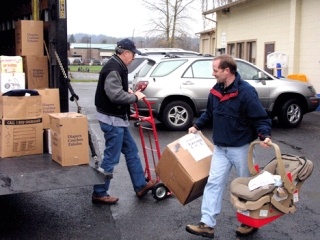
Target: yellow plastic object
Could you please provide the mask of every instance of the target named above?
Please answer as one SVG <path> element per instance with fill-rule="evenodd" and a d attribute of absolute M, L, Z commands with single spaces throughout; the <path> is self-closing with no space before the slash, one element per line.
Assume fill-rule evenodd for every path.
<path fill-rule="evenodd" d="M 298 80 L 304 82 L 308 82 L 307 77 L 305 74 L 290 74 L 286 77 L 289 79 Z"/>

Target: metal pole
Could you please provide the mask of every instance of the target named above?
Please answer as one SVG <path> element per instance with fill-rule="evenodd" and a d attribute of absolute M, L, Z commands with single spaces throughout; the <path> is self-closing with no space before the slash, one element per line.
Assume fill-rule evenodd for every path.
<path fill-rule="evenodd" d="M 39 20 L 39 0 L 32 0 L 32 4 L 31 2 L 32 8 L 32 16 L 33 20 Z"/>

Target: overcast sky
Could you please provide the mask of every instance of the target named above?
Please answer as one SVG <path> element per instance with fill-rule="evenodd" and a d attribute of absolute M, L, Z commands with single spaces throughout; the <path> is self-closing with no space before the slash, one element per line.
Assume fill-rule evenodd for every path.
<path fill-rule="evenodd" d="M 101 34 L 114 37 L 119 37 L 144 36 L 146 35 L 145 31 L 149 28 L 145 23 L 151 18 L 149 9 L 148 11 L 142 4 L 142 0 L 87 0 L 89 1 L 81 0 L 67 0 L 68 34 L 80 33 L 84 33 L 97 35 Z M 198 9 L 200 10 L 192 12 L 192 17 L 197 20 L 190 22 L 190 34 L 193 35 L 194 33 L 202 31 L 201 12 L 200 6 Z"/>

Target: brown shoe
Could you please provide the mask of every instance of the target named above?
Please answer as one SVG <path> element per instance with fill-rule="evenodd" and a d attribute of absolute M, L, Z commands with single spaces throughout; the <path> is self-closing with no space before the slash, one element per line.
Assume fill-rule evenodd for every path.
<path fill-rule="evenodd" d="M 214 228 L 210 227 L 205 224 L 201 222 L 197 225 L 187 225 L 186 227 L 186 231 L 192 234 L 196 235 L 213 239 L 214 237 Z"/>
<path fill-rule="evenodd" d="M 137 197 L 140 198 L 144 197 L 147 193 L 148 191 L 152 189 L 157 182 L 157 180 L 155 179 L 150 181 L 145 185 L 145 187 L 144 188 L 137 192 L 136 193 Z"/>
<path fill-rule="evenodd" d="M 241 236 L 246 236 L 251 234 L 258 230 L 258 228 L 256 228 L 249 226 L 245 224 L 241 224 L 238 228 L 237 226 L 236 233 L 236 235 Z"/>
<path fill-rule="evenodd" d="M 109 195 L 100 197 L 95 194 L 93 194 L 92 197 L 92 202 L 95 203 L 109 204 L 110 205 L 114 204 L 118 202 L 119 198 L 114 197 L 110 196 Z"/>

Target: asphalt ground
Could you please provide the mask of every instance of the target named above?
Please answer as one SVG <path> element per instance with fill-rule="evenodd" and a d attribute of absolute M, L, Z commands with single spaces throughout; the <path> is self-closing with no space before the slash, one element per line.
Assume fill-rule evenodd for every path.
<path fill-rule="evenodd" d="M 183 206 L 172 196 L 160 201 L 155 200 L 150 193 L 143 199 L 138 199 L 135 195 L 126 168 L 124 159 L 121 158 L 119 166 L 116 167 L 110 189 L 110 193 L 120 198 L 119 203 L 111 206 L 91 204 L 92 186 L 77 187 L 65 189 L 51 190 L 31 193 L 0 196 L 0 239 L 66 239 L 84 240 L 89 239 L 132 240 L 143 240 L 147 239 L 162 240 L 179 240 L 204 239 L 200 237 L 194 236 L 185 231 L 186 224 L 194 224 L 198 223 L 200 216 L 201 197 Z M 319 208 L 320 193 L 318 180 L 320 175 L 319 169 L 320 113 L 316 112 L 305 115 L 302 125 L 295 129 L 283 129 L 274 124 L 272 137 L 274 142 L 278 144 L 282 152 L 295 155 L 302 155 L 313 161 L 315 167 L 311 177 L 306 180 L 302 187 L 296 213 L 284 215 L 277 220 L 263 227 L 253 235 L 245 238 L 240 238 L 235 235 L 235 229 L 238 224 L 236 217 L 236 211 L 229 199 L 229 188 L 225 191 L 222 211 L 218 218 L 215 235 L 215 239 L 225 240 L 236 239 L 263 240 L 316 240 L 320 234 L 319 225 Z M 94 116 L 95 112 L 93 100 L 96 83 L 78 83 L 72 83 L 73 88 L 80 98 L 78 102 L 83 114 L 88 117 L 91 134 L 100 158 L 103 151 L 104 139 L 98 124 Z M 167 144 L 183 136 L 186 132 L 172 132 L 165 129 L 161 124 L 157 124 L 157 130 L 161 149 L 163 150 Z M 260 150 L 257 156 L 262 165 L 266 163 L 274 157 L 274 150 Z M 139 146 L 140 138 L 138 131 L 132 124 L 131 131 Z M 211 140 L 211 128 L 202 131 L 207 138 Z M 74 102 L 70 102 L 70 111 L 77 111 L 77 107 Z M 233 171 L 229 181 L 235 177 Z M 140 151 L 143 160 L 142 151 Z"/>

